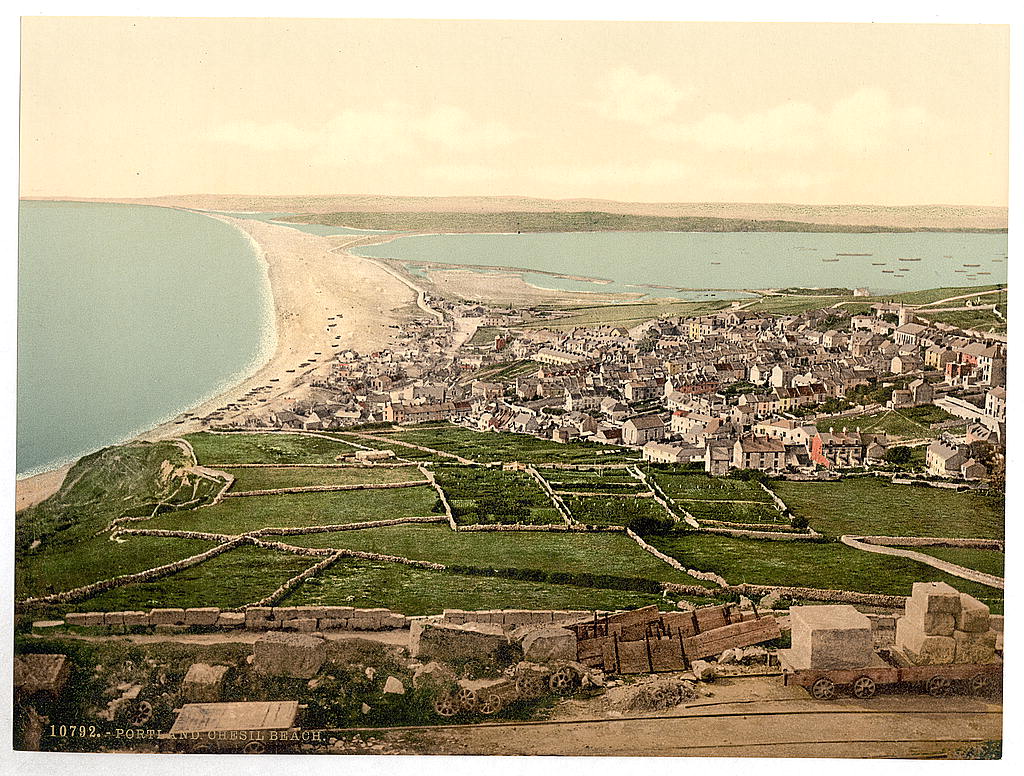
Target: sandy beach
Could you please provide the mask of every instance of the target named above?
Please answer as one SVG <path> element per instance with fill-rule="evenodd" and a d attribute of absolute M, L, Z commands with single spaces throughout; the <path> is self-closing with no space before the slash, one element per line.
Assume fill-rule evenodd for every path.
<path fill-rule="evenodd" d="M 191 417 L 180 423 L 170 421 L 139 435 L 139 439 L 158 440 L 198 430 L 203 426 L 197 419 L 233 403 L 244 405 L 248 391 L 265 385 L 271 389 L 259 393 L 261 407 L 287 404 L 300 377 L 306 377 L 325 366 L 335 352 L 351 349 L 366 353 L 389 346 L 397 330 L 388 327 L 402 319 L 403 311 L 416 302 L 416 292 L 374 262 L 347 252 L 345 246 L 365 240 L 361 235 L 326 237 L 316 236 L 288 227 L 252 220 L 209 214 L 243 231 L 266 266 L 273 298 L 276 345 L 269 357 L 246 378 L 191 410 Z M 17 480 L 15 509 L 20 510 L 53 494 L 60 486 L 68 467 Z M 225 412 L 225 419 L 247 411 Z M 313 358 L 317 360 L 304 368 L 299 365 Z"/>

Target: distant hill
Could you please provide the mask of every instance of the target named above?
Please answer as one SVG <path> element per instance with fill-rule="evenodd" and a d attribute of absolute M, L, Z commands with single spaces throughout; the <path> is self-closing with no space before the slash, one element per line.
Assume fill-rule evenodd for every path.
<path fill-rule="evenodd" d="M 284 211 L 302 213 L 374 212 L 383 213 L 596 213 L 673 218 L 704 218 L 805 223 L 834 226 L 864 226 L 911 229 L 947 229 L 968 230 L 1008 228 L 1007 207 L 939 205 L 885 206 L 879 205 L 811 205 L 776 203 L 631 203 L 592 199 L 574 199 L 558 200 L 511 196 L 487 197 L 313 196 L 203 195 L 197 194 L 144 198 L 99 200 L 226 210 Z"/>
<path fill-rule="evenodd" d="M 589 211 L 585 212 L 369 212 L 350 211 L 346 212 L 306 214 L 283 219 L 294 223 L 311 223 L 377 230 L 442 233 L 503 233 L 632 231 L 713 232 L 794 232 L 839 233 L 936 231 L 1001 231 L 962 228 L 946 228 L 816 223 L 799 221 L 700 217 L 676 217 L 639 215 Z"/>

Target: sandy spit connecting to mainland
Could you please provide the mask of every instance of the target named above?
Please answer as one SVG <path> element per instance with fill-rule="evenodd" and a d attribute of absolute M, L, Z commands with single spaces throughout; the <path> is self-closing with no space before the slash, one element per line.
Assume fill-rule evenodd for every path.
<path fill-rule="evenodd" d="M 312 368 L 324 365 L 336 352 L 351 349 L 365 353 L 391 346 L 398 329 L 389 328 L 401 319 L 397 311 L 416 303 L 416 292 L 373 261 L 351 254 L 344 246 L 364 241 L 361 235 L 321 237 L 284 226 L 221 215 L 210 215 L 234 226 L 249 237 L 267 269 L 273 299 L 276 346 L 272 354 L 250 376 L 226 389 L 223 393 L 190 410 L 198 418 L 233 402 L 241 402 L 248 391 L 259 386 L 271 386 L 271 390 L 258 394 L 270 404 L 291 392 L 295 379 Z M 42 500 L 58 490 L 69 467 L 18 480 L 15 505 L 18 510 Z M 196 431 L 202 426 L 197 420 L 189 420 L 184 423 L 166 423 L 140 435 L 138 439 L 157 440 Z M 318 360 L 311 368 L 298 366 L 312 357 Z"/>

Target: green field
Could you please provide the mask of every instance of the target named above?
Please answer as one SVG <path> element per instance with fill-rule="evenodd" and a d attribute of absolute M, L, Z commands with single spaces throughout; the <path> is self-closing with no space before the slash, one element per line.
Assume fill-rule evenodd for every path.
<path fill-rule="evenodd" d="M 863 415 L 823 418 L 816 421 L 815 425 L 820 432 L 826 432 L 831 428 L 837 432 L 844 428 L 852 432 L 858 428 L 861 432 L 884 433 L 910 439 L 937 438 L 944 431 L 930 429 L 930 424 L 951 420 L 955 417 L 942 409 L 933 405 L 895 410 L 884 410 Z"/>
<path fill-rule="evenodd" d="M 575 573 L 597 573 L 710 586 L 710 584 L 693 579 L 639 548 L 634 542 L 621 534 L 605 533 L 594 534 L 574 533 L 452 532 L 447 526 L 409 525 L 324 534 L 300 535 L 281 537 L 282 541 L 298 546 L 343 548 L 387 554 L 450 565 L 459 565 L 480 568 L 512 568 Z"/>
<path fill-rule="evenodd" d="M 1004 576 L 1005 560 L 1005 553 L 1001 551 L 984 549 L 951 547 L 907 547 L 911 550 L 978 571 L 1000 577 Z"/>
<path fill-rule="evenodd" d="M 198 565 L 156 580 L 128 585 L 101 594 L 77 604 L 80 611 L 118 611 L 147 610 L 154 607 L 190 607 L 217 606 L 221 608 L 234 608 L 255 602 L 268 595 L 287 580 L 318 562 L 318 558 L 248 546 L 231 550 Z"/>
<path fill-rule="evenodd" d="M 462 466 L 438 466 L 434 470 L 438 485 L 444 490 L 457 522 L 463 524 L 521 523 L 526 524 L 560 524 L 564 521 L 538 483 L 526 473 Z"/>
<path fill-rule="evenodd" d="M 674 499 L 688 499 L 705 501 L 720 500 L 733 500 L 763 502 L 771 503 L 771 496 L 756 482 L 727 478 L 715 477 L 699 473 L 678 473 L 652 469 L 647 475 L 654 478 L 665 493 Z"/>
<path fill-rule="evenodd" d="M 679 500 L 676 505 L 689 512 L 697 521 L 710 520 L 741 523 L 777 523 L 788 526 L 789 522 L 775 506 L 769 503 L 742 503 L 723 501 L 705 501 Z"/>
<path fill-rule="evenodd" d="M 414 466 L 392 467 L 375 467 L 368 466 L 349 468 L 326 468 L 320 467 L 298 468 L 241 468 L 219 467 L 236 478 L 231 490 L 233 492 L 318 485 L 348 485 L 368 483 L 387 483 L 409 481 L 421 481 L 425 478 Z"/>
<path fill-rule="evenodd" d="M 923 316 L 929 321 L 935 323 L 944 323 L 962 329 L 977 329 L 983 331 L 993 331 L 1000 332 L 1006 330 L 1006 323 L 990 310 L 960 310 L 931 313 L 926 309 L 921 311 Z"/>
<path fill-rule="evenodd" d="M 258 496 L 226 499 L 218 504 L 189 512 L 169 513 L 145 522 L 141 527 L 214 532 L 234 535 L 266 527 L 300 527 L 364 522 L 431 515 L 436 497 L 435 490 L 427 485 L 396 489 L 323 492 Z"/>
<path fill-rule="evenodd" d="M 509 608 L 564 609 L 624 609 L 656 604 L 664 608 L 674 608 L 674 603 L 656 594 L 624 590 L 613 590 L 517 580 L 505 578 L 436 572 L 393 563 L 342 560 L 297 588 L 282 604 L 289 606 L 312 605 L 348 605 L 358 607 L 384 607 L 410 615 L 434 614 L 449 608 L 472 610 Z"/>
<path fill-rule="evenodd" d="M 1004 505 L 1001 496 L 923 487 L 895 485 L 877 477 L 861 477 L 826 483 L 773 482 L 772 487 L 795 514 L 805 516 L 814 530 L 831 535 L 867 535 L 1002 538 L 1004 534 Z"/>
<path fill-rule="evenodd" d="M 735 538 L 709 534 L 690 534 L 650 538 L 652 544 L 691 568 L 718 573 L 731 584 L 743 583 L 837 589 L 891 595 L 910 595 L 914 581 L 943 581 L 962 591 L 1001 607 L 1002 591 L 950 576 L 925 564 L 901 558 L 857 550 L 838 543 L 821 543 L 801 541 L 769 541 Z"/>
<path fill-rule="evenodd" d="M 121 542 L 112 542 L 105 533 L 67 546 L 50 547 L 44 544 L 39 550 L 24 554 L 15 565 L 15 595 L 17 599 L 60 592 L 121 575 L 136 573 L 200 553 L 215 546 L 214 542 L 185 539 L 139 536 L 123 536 Z"/>
<path fill-rule="evenodd" d="M 588 496 L 563 496 L 563 500 L 575 520 L 586 525 L 597 525 L 606 526 L 611 525 L 626 526 L 634 518 L 644 516 L 664 518 L 667 514 L 661 505 L 652 498 L 643 498 Z"/>
<path fill-rule="evenodd" d="M 562 308 L 569 314 L 549 320 L 542 320 L 526 324 L 523 328 L 551 328 L 555 329 L 574 328 L 579 326 L 618 325 L 630 326 L 650 319 L 669 317 L 688 317 L 705 314 L 728 308 L 731 302 L 723 300 L 710 300 L 706 302 L 677 302 L 665 300 L 656 302 L 575 306 Z"/>
<path fill-rule="evenodd" d="M 351 454 L 357 449 L 341 441 L 333 441 L 325 437 L 286 433 L 267 433 L 263 434 L 233 433 L 218 434 L 201 432 L 184 437 L 192 446 L 200 463 L 210 466 L 250 463 L 334 463 L 339 455 Z"/>

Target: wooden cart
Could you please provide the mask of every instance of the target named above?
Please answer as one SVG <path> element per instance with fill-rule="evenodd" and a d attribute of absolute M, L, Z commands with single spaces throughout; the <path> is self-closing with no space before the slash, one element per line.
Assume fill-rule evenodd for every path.
<path fill-rule="evenodd" d="M 784 683 L 804 687 L 817 700 L 831 700 L 841 691 L 847 691 L 857 698 L 864 699 L 872 697 L 881 689 L 902 685 L 911 691 L 923 691 L 936 697 L 945 696 L 958 689 L 981 695 L 991 692 L 1001 685 L 1002 673 L 1002 661 L 984 664 L 960 663 L 929 665 L 915 665 L 897 648 L 878 650 L 869 665 L 852 669 L 814 669 L 796 664 L 792 650 L 779 650 L 779 658 L 783 671 Z"/>
<path fill-rule="evenodd" d="M 271 701 L 267 702 L 237 702 L 188 704 L 177 710 L 178 716 L 170 731 L 159 736 L 162 748 L 174 751 L 200 753 L 225 752 L 240 752 L 248 754 L 259 754 L 269 750 L 287 749 L 298 736 L 300 729 L 295 725 L 299 710 L 306 708 L 295 701 Z"/>

